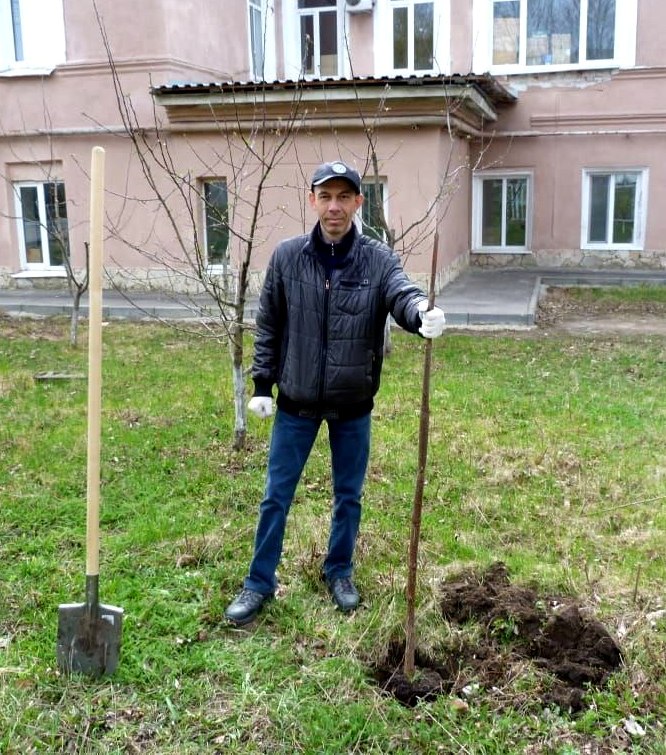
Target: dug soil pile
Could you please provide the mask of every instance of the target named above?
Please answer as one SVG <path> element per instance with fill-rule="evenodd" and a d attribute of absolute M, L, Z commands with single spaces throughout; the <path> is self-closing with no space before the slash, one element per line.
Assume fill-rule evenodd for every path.
<path fill-rule="evenodd" d="M 449 647 L 430 657 L 416 653 L 417 672 L 411 681 L 402 672 L 405 643 L 396 643 L 389 648 L 385 660 L 375 670 L 375 676 L 382 688 L 408 706 L 445 694 L 461 700 L 488 694 L 502 697 L 502 703 L 518 705 L 537 702 L 544 707 L 557 707 L 564 712 L 577 713 L 583 706 L 583 694 L 588 687 L 601 688 L 622 662 L 621 650 L 605 628 L 572 599 L 541 596 L 534 590 L 511 584 L 506 567 L 498 561 L 481 574 L 472 570 L 459 573 L 442 584 L 440 606 L 443 617 L 454 626 L 475 625 L 475 631 L 459 632 L 455 647 Z M 526 684 L 516 683 L 523 678 Z"/>

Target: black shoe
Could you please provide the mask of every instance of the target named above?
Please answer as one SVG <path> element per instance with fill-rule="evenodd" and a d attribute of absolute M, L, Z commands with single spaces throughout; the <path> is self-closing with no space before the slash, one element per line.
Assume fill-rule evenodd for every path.
<path fill-rule="evenodd" d="M 341 611 L 346 613 L 354 610 L 358 607 L 360 599 L 359 594 L 350 577 L 342 577 L 327 580 L 327 585 L 335 603 Z"/>
<path fill-rule="evenodd" d="M 256 616 L 261 608 L 273 595 L 265 595 L 249 589 L 244 588 L 227 608 L 224 613 L 226 619 L 232 622 L 238 626 L 242 626 L 252 621 Z"/>

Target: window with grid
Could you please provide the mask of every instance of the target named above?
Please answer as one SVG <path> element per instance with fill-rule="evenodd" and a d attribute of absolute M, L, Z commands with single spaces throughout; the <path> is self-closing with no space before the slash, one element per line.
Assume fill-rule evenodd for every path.
<path fill-rule="evenodd" d="M 264 18 L 262 4 L 264 0 L 248 0 L 249 26 L 250 36 L 251 76 L 256 80 L 262 80 L 264 77 Z"/>
<path fill-rule="evenodd" d="M 531 197 L 531 176 L 523 174 L 482 173 L 474 176 L 474 248 L 478 251 L 494 251 L 518 252 L 527 250 L 529 243 Z"/>
<path fill-rule="evenodd" d="M 397 71 L 424 72 L 434 70 L 434 14 L 435 6 L 434 2 L 420 2 L 416 0 L 391 0 L 392 43 L 393 69 Z"/>
<path fill-rule="evenodd" d="M 644 212 L 645 202 L 646 171 L 640 170 L 602 171 L 589 170 L 584 173 L 583 179 L 582 244 L 583 248 L 596 248 L 631 249 L 642 248 L 645 222 Z"/>
<path fill-rule="evenodd" d="M 617 58 L 617 47 L 616 30 L 618 26 L 619 0 L 492 0 L 492 66 L 518 66 L 527 68 L 541 66 L 594 64 L 605 61 L 612 62 Z M 625 9 L 624 15 L 629 19 L 629 12 Z"/>
<path fill-rule="evenodd" d="M 228 189 L 226 179 L 222 178 L 204 179 L 202 196 L 204 208 L 205 247 L 207 264 L 213 267 L 226 267 L 228 263 L 229 247 L 229 224 Z"/>
<path fill-rule="evenodd" d="M 387 209 L 387 199 L 388 193 L 385 179 L 376 180 L 362 181 L 361 189 L 364 199 L 360 209 L 361 233 L 383 242 L 387 240 L 387 234 L 385 224 L 388 218 Z M 382 223 L 382 215 L 384 220 Z"/>
<path fill-rule="evenodd" d="M 307 76 L 322 77 L 339 75 L 340 71 L 339 40 L 339 25 L 340 21 L 336 0 L 298 0 L 297 5 L 302 73 Z"/>
<path fill-rule="evenodd" d="M 14 185 L 17 224 L 21 265 L 22 269 L 44 269 L 63 266 L 65 257 L 69 252 L 69 241 L 65 185 L 61 182 L 21 182 Z"/>

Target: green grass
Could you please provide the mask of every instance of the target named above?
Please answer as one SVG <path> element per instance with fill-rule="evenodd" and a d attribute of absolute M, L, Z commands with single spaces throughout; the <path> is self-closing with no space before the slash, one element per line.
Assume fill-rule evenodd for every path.
<path fill-rule="evenodd" d="M 566 293 L 575 300 L 582 301 L 594 301 L 625 305 L 635 303 L 666 303 L 666 286 L 661 284 L 632 283 L 619 287 L 615 286 L 599 287 L 590 287 L 568 288 Z"/>
<path fill-rule="evenodd" d="M 335 612 L 317 576 L 327 542 L 330 490 L 326 433 L 319 438 L 294 502 L 280 570 L 280 591 L 254 628 L 242 632 L 223 623 L 223 609 L 241 584 L 250 557 L 257 506 L 261 496 L 270 423 L 250 418 L 248 451 L 232 451 L 233 407 L 227 345 L 184 336 L 163 326 L 112 323 L 104 328 L 101 600 L 126 610 L 121 663 L 114 677 L 100 680 L 61 677 L 54 662 L 58 604 L 83 601 L 86 474 L 86 381 L 36 382 L 33 374 L 49 370 L 85 373 L 87 355 L 67 346 L 67 321 L 0 320 L 0 586 L 0 752 L 171 753 L 576 753 L 600 751 L 666 752 L 666 619 L 650 623 L 646 614 L 664 608 L 665 496 L 666 340 L 656 337 L 578 337 L 531 334 L 446 334 L 433 348 L 431 439 L 422 531 L 417 622 L 420 648 L 435 648 L 460 630 L 448 626 L 437 611 L 437 584 L 455 567 L 505 560 L 515 581 L 579 598 L 619 637 L 627 661 L 608 689 L 587 694 L 585 714 L 575 718 L 534 706 L 528 672 L 502 697 L 485 692 L 462 707 L 446 696 L 409 710 L 378 691 L 369 671 L 391 641 L 402 636 L 407 547 L 416 467 L 423 342 L 396 332 L 374 412 L 373 444 L 355 572 L 364 607 L 349 618 Z M 622 734 L 624 721 L 634 716 L 646 736 Z"/>

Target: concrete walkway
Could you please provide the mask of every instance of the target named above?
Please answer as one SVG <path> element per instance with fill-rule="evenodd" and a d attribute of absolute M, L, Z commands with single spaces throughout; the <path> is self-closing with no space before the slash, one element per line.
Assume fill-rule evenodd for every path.
<path fill-rule="evenodd" d="M 447 324 L 452 327 L 492 326 L 510 328 L 534 326 L 536 310 L 540 296 L 548 286 L 568 287 L 573 286 L 586 286 L 593 287 L 649 284 L 654 285 L 666 285 L 666 271 L 640 270 L 590 270 L 562 268 L 496 269 L 469 268 L 444 288 L 436 302 L 447 314 Z"/>
<path fill-rule="evenodd" d="M 546 286 L 596 286 L 613 285 L 666 284 L 666 271 L 551 269 L 540 268 L 522 269 L 489 269 L 469 268 L 447 285 L 437 297 L 437 305 L 445 311 L 448 327 L 473 327 L 528 328 L 534 326 L 536 309 L 540 293 Z M 120 318 L 136 320 L 157 318 L 167 320 L 200 318 L 202 311 L 209 311 L 214 317 L 215 311 L 211 298 L 203 296 L 190 298 L 173 296 L 158 292 L 121 294 L 115 291 L 103 291 L 103 315 L 105 319 Z M 0 290 L 0 311 L 13 316 L 62 316 L 71 314 L 72 299 L 66 290 L 49 290 L 27 288 Z M 248 320 L 255 317 L 257 300 L 250 300 L 246 309 Z M 86 317 L 88 300 L 86 295 L 81 301 L 81 314 Z"/>

